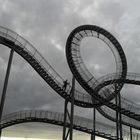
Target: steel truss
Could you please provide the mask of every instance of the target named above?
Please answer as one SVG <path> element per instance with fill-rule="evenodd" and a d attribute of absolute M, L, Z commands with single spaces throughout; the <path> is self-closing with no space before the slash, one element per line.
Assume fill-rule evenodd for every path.
<path fill-rule="evenodd" d="M 129 109 L 127 104 L 123 109 L 122 106 L 124 105 L 120 97 L 117 97 L 120 102 L 116 104 L 110 101 L 117 95 L 119 95 L 122 88 L 125 83 L 140 85 L 140 74 L 127 73 L 127 64 L 126 60 L 125 55 L 121 46 L 117 40 L 107 31 L 97 26 L 87 25 L 78 27 L 76 30 L 73 30 L 68 39 L 66 49 L 66 54 L 69 65 L 74 77 L 80 84 L 90 95 L 85 94 L 78 91 L 74 89 L 74 95 L 70 94 L 74 86 L 68 86 L 68 90 L 64 91 L 62 87 L 64 79 L 57 73 L 39 52 L 26 40 L 19 35 L 12 31 L 4 27 L 0 27 L 0 43 L 10 48 L 13 52 L 15 51 L 27 61 L 45 81 L 61 96 L 66 100 L 65 106 L 67 106 L 68 102 L 71 102 L 71 112 L 68 113 L 67 107 L 65 109 L 67 110 L 65 116 L 67 119 L 69 115 L 69 119 L 71 122 L 69 126 L 69 130 L 64 132 L 64 136 L 66 139 L 66 135 L 69 135 L 70 140 L 72 140 L 73 122 L 74 104 L 81 107 L 90 108 L 96 107 L 101 109 L 103 105 L 106 105 L 106 108 L 110 108 L 111 110 L 116 111 L 116 119 L 114 116 L 113 120 L 111 115 L 107 116 L 108 114 L 102 110 L 104 116 L 112 120 L 117 122 L 119 133 L 119 137 L 122 138 L 122 124 L 128 125 L 130 127 L 130 131 L 132 134 L 132 128 L 140 129 L 139 125 L 137 125 L 140 120 L 140 116 L 137 111 L 137 108 L 134 113 L 133 110 Z M 78 44 L 84 36 L 91 36 L 96 37 L 104 41 L 107 45 L 112 44 L 113 48 L 112 49 L 116 59 L 117 70 L 115 74 L 108 75 L 97 79 L 89 73 L 82 60 L 80 54 L 80 45 Z M 8 77 L 3 87 L 3 93 L 6 94 L 6 90 L 8 82 Z M 4 98 L 2 96 L 1 109 L 1 113 L 3 110 Z M 126 118 L 134 121 L 133 122 L 129 121 L 125 122 Z M 117 87 L 115 89 L 113 85 L 117 83 Z M 81 63 L 84 68 L 85 69 L 81 69 Z M 111 85 L 109 89 L 105 87 Z M 131 102 L 127 101 L 128 105 Z M 102 92 L 101 89 L 105 89 Z M 92 97 L 94 97 L 94 103 Z M 10 74 L 10 69 L 9 72 Z M 122 117 L 123 114 L 123 119 Z"/>
<path fill-rule="evenodd" d="M 65 114 L 56 112 L 41 110 L 22 110 L 20 111 L 11 113 L 3 116 L 1 124 L 1 128 L 3 128 L 3 129 L 11 126 L 14 125 L 26 122 L 39 122 L 48 123 L 56 125 L 63 126 L 64 124 L 64 115 Z M 93 124 L 92 126 L 93 121 L 94 120 L 92 120 L 78 116 L 74 116 L 74 129 L 80 131 L 93 135 L 93 134 L 100 137 L 112 140 L 116 140 L 115 134 L 116 128 L 115 126 L 112 126 L 108 124 L 103 123 L 96 121 L 96 131 L 93 131 Z M 132 134 L 133 140 L 139 140 L 140 138 L 140 134 L 133 132 Z M 127 139 L 128 140 L 132 140 L 128 138 L 130 133 L 129 130 L 123 130 L 123 134 Z M 68 119 L 67 121 L 67 127 L 71 126 L 70 125 L 70 123 Z M 138 139 L 133 139 L 136 138 Z"/>

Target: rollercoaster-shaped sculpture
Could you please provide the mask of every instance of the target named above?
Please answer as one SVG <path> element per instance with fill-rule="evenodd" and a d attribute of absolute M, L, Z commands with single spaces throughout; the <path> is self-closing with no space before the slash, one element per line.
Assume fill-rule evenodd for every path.
<path fill-rule="evenodd" d="M 127 63 L 125 55 L 121 46 L 117 40 L 107 31 L 97 26 L 91 25 L 84 25 L 78 27 L 72 31 L 68 38 L 66 45 L 66 55 L 68 63 L 73 75 L 79 83 L 85 90 L 88 93 L 83 93 L 75 89 L 74 96 L 74 104 L 81 107 L 87 108 L 91 108 L 96 107 L 101 114 L 112 121 L 116 121 L 115 115 L 116 111 L 122 114 L 122 124 L 135 128 L 140 130 L 140 106 L 124 98 L 121 98 L 121 107 L 115 104 L 115 97 L 120 93 L 122 88 L 124 84 L 131 84 L 140 85 L 140 75 L 135 73 L 131 73 L 127 72 Z M 13 50 L 26 60 L 43 79 L 61 96 L 66 100 L 70 102 L 73 100 L 70 94 L 72 86 L 69 84 L 67 90 L 62 89 L 64 80 L 53 68 L 47 61 L 38 51 L 37 49 L 21 36 L 14 32 L 9 29 L 0 26 L 0 43 L 8 47 Z M 116 73 L 109 74 L 104 76 L 97 79 L 92 75 L 86 67 L 81 57 L 80 50 L 80 45 L 81 41 L 84 37 L 88 37 L 88 36 L 97 38 L 101 40 L 106 43 L 111 50 L 115 58 L 116 64 Z"/>

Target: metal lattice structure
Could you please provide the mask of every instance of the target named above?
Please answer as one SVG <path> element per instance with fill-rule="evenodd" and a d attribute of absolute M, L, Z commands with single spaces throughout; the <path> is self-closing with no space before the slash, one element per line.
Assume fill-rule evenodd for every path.
<path fill-rule="evenodd" d="M 75 89 L 73 99 L 70 93 L 71 93 L 72 86 L 68 84 L 67 90 L 64 90 L 63 87 L 64 80 L 39 52 L 35 47 L 22 37 L 16 33 L 6 28 L 0 26 L 0 43 L 7 47 L 9 47 L 12 51 L 17 53 L 27 61 L 33 68 L 48 84 L 53 89 L 62 97 L 67 101 L 71 103 L 74 99 L 74 105 L 86 108 L 91 108 L 96 107 L 101 114 L 107 118 L 111 120 L 116 122 L 116 112 L 120 113 L 122 117 L 121 124 L 123 124 L 139 130 L 140 128 L 139 122 L 140 120 L 140 111 L 139 113 L 140 106 L 124 98 L 121 99 L 121 106 L 115 105 L 115 97 L 120 93 L 122 88 L 124 84 L 131 84 L 140 85 L 140 75 L 133 73 L 127 73 L 127 63 L 125 55 L 121 46 L 114 36 L 104 29 L 97 26 L 89 25 L 83 25 L 85 26 L 80 26 L 72 31 L 72 32 L 68 38 L 66 46 L 66 54 L 68 63 L 73 75 L 80 84 L 89 94 L 81 92 Z M 88 36 L 97 38 L 101 40 L 106 43 L 113 53 L 116 63 L 116 73 L 106 75 L 97 79 L 90 73 L 83 62 L 80 52 L 80 43 L 83 38 Z"/>
<path fill-rule="evenodd" d="M 1 128 L 6 128 L 12 125 L 15 125 L 20 123 L 31 122 L 41 122 L 48 123 L 56 125 L 63 126 L 64 124 L 64 114 L 50 111 L 36 110 L 24 110 L 22 111 L 16 112 L 3 116 L 3 118 L 1 122 Z M 99 122 L 96 122 L 96 130 L 95 132 L 93 131 L 92 130 L 93 125 L 92 120 L 78 116 L 74 116 L 74 120 L 73 118 L 74 124 L 74 129 L 77 130 L 90 134 L 94 133 L 97 136 L 105 138 L 112 140 L 116 140 L 115 133 L 115 129 L 117 129 L 113 126 Z M 140 134 L 136 133 L 133 133 L 133 138 L 137 138 L 136 137 L 139 139 L 140 138 Z M 124 136 L 127 137 L 129 136 L 129 132 L 126 130 L 125 130 L 122 132 L 126 135 Z M 66 122 L 66 126 L 69 127 L 70 123 L 69 119 L 67 119 Z M 129 140 L 129 139 L 130 138 L 126 139 Z"/>

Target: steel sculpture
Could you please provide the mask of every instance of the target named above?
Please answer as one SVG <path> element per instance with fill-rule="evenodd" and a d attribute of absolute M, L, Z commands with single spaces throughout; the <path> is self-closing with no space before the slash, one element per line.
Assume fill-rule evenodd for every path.
<path fill-rule="evenodd" d="M 13 51 L 17 53 L 27 61 L 33 68 L 60 96 L 64 98 L 67 103 L 70 102 L 73 109 L 69 112 L 71 116 L 70 122 L 73 122 L 73 117 L 74 113 L 72 113 L 74 109 L 74 105 L 86 108 L 97 108 L 98 111 L 107 118 L 118 123 L 120 130 L 122 124 L 130 127 L 130 131 L 132 135 L 132 128 L 140 130 L 140 116 L 139 112 L 140 106 L 126 99 L 121 97 L 121 105 L 115 103 L 115 97 L 119 95 L 124 84 L 131 84 L 140 85 L 140 74 L 131 73 L 127 72 L 127 63 L 125 55 L 121 46 L 117 40 L 107 31 L 97 26 L 91 25 L 84 25 L 76 28 L 72 32 L 68 38 L 66 46 L 66 55 L 69 66 L 72 72 L 74 77 L 80 84 L 89 94 L 83 93 L 79 91 L 74 88 L 73 93 L 73 97 L 71 92 L 74 86 L 68 85 L 66 90 L 63 89 L 63 84 L 65 80 L 59 75 L 47 61 L 38 51 L 37 49 L 21 36 L 14 32 L 9 29 L 0 26 L 0 43 L 9 48 Z M 82 60 L 80 52 L 80 43 L 83 38 L 90 36 L 100 39 L 106 43 L 112 51 L 115 58 L 116 64 L 116 73 L 106 75 L 97 79 L 89 72 Z M 68 128 L 70 140 L 72 140 L 72 132 L 73 128 L 75 128 L 74 124 L 68 126 L 66 120 L 63 120 L 64 129 Z M 123 130 L 121 129 L 119 139 L 122 139 L 122 134 Z M 118 113 L 120 117 L 118 122 L 117 120 L 116 113 Z M 92 134 L 95 134 L 95 128 L 92 127 Z M 63 132 L 63 136 L 66 140 L 68 138 L 64 136 L 67 134 Z M 64 111 L 64 119 L 68 114 Z M 1 116 L 2 114 L 2 104 L 1 106 Z M 133 107 L 130 110 L 129 106 Z"/>

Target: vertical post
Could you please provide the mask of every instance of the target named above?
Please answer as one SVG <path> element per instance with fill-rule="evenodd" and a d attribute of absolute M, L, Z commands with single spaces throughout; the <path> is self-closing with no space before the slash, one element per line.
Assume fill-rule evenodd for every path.
<path fill-rule="evenodd" d="M 116 138 L 119 139 L 119 131 L 118 118 L 118 111 L 116 111 Z M 116 99 L 116 106 L 118 104 L 117 101 L 117 96 Z"/>
<path fill-rule="evenodd" d="M 95 140 L 95 135 L 93 134 L 91 134 L 91 140 Z"/>
<path fill-rule="evenodd" d="M 120 111 L 119 114 L 119 122 L 120 134 L 120 140 L 123 140 L 123 136 L 122 127 L 122 116 Z M 121 96 L 119 92 L 118 96 L 119 108 L 121 108 Z"/>
<path fill-rule="evenodd" d="M 130 140 L 132 140 L 132 127 L 130 127 Z"/>
<path fill-rule="evenodd" d="M 93 132 L 95 133 L 91 134 L 91 140 L 95 140 L 95 136 L 96 126 L 96 108 L 94 106 L 93 111 Z"/>
<path fill-rule="evenodd" d="M 9 58 L 8 63 L 6 74 L 4 84 L 1 98 L 0 107 L 0 122 L 1 122 L 3 110 L 5 101 L 6 94 L 8 83 L 10 72 L 12 62 L 14 51 L 15 50 L 11 49 Z M 1 137 L 2 130 L 0 127 L 0 139 Z"/>
<path fill-rule="evenodd" d="M 72 140 L 73 138 L 73 124 L 74 110 L 74 100 L 75 86 L 75 79 L 73 75 L 72 83 L 72 87 L 70 93 L 71 103 L 70 110 L 69 112 L 68 105 L 68 101 L 69 100 L 65 99 L 64 112 L 64 118 L 63 133 L 63 140 L 67 140 L 69 137 L 69 140 Z M 67 120 L 67 116 L 69 120 L 68 130 L 66 129 L 67 125 L 66 127 Z"/>
<path fill-rule="evenodd" d="M 75 85 L 75 79 L 73 75 L 72 84 L 71 97 L 71 119 L 70 123 L 71 121 L 70 128 L 70 140 L 74 139 L 73 138 L 73 123 L 74 109 L 74 99 Z"/>
<path fill-rule="evenodd" d="M 63 140 L 65 140 L 66 134 L 66 125 L 67 113 L 67 106 L 68 102 L 65 98 L 64 111 L 64 119 L 63 132 Z"/>
<path fill-rule="evenodd" d="M 137 140 L 139 139 L 138 133 L 137 135 Z"/>
<path fill-rule="evenodd" d="M 119 139 L 119 115 L 117 109 L 116 111 L 116 136 L 117 140 Z M 118 96 L 116 96 L 115 100 L 117 107 L 118 105 Z M 117 88 L 115 83 L 115 91 L 116 89 L 117 91 L 116 87 Z"/>

